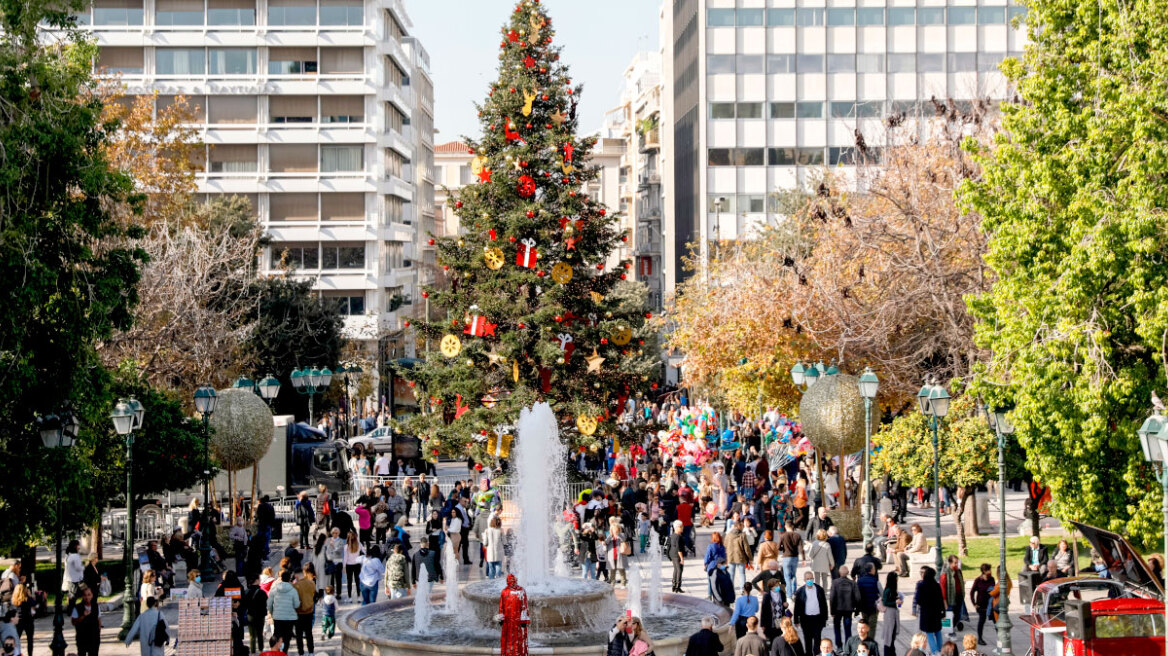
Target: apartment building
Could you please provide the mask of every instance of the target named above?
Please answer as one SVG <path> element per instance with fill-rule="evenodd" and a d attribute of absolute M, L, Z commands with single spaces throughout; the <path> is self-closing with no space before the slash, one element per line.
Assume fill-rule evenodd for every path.
<path fill-rule="evenodd" d="M 288 274 L 312 280 L 321 296 L 338 305 L 345 317 L 345 332 L 379 358 L 413 356 L 412 347 L 401 339 L 402 322 L 414 313 L 420 236 L 433 221 L 433 89 L 426 50 L 409 33 L 411 23 L 400 0 L 97 0 L 78 20 L 92 31 L 100 47 L 97 70 L 120 76 L 130 95 L 153 95 L 159 109 L 186 95 L 197 106 L 201 138 L 207 143 L 205 172 L 198 177 L 198 191 L 204 198 L 233 193 L 250 199 L 271 239 L 260 267 L 261 275 Z"/>
<path fill-rule="evenodd" d="M 931 98 L 964 102 L 977 98 L 1006 98 L 1006 81 L 996 67 L 1006 57 L 1021 54 L 1027 38 L 1019 24 L 1026 10 L 1009 0 L 669 0 L 662 5 L 660 29 L 666 90 L 663 106 L 664 195 L 668 204 L 664 258 L 666 295 L 687 275 L 680 265 L 691 244 L 750 236 L 752 229 L 782 219 L 776 192 L 805 187 L 827 166 L 854 170 L 856 134 L 861 134 L 874 157 L 886 142 L 883 119 L 895 111 L 910 116 L 931 114 Z"/>

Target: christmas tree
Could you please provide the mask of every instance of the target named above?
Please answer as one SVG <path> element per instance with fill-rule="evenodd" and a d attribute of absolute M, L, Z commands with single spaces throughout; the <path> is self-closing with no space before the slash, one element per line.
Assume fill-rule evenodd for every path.
<path fill-rule="evenodd" d="M 427 449 L 451 454 L 506 455 L 509 439 L 504 428 L 515 424 L 522 408 L 541 400 L 549 403 L 561 421 L 561 435 L 577 447 L 596 447 L 609 437 L 620 437 L 616 421 L 626 400 L 645 392 L 659 364 L 655 340 L 647 326 L 644 286 L 631 281 L 630 261 L 608 266 L 609 254 L 627 237 L 619 228 L 619 217 L 580 190 L 599 173 L 588 161 L 596 139 L 576 137 L 576 108 L 581 88 L 572 84 L 554 41 L 552 23 L 537 0 L 519 2 L 502 32 L 499 73 L 479 111 L 484 136 L 467 141 L 477 182 L 462 189 L 453 203 L 462 228 L 460 236 L 434 240 L 447 284 L 422 292 L 447 318 L 418 324 L 418 333 L 439 345 L 412 369 L 402 371 L 419 398 L 422 414 L 412 418 L 405 429 L 425 439 Z"/>

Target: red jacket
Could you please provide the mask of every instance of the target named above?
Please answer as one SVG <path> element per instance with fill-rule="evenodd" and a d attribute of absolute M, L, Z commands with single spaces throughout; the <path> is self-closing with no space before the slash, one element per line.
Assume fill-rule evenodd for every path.
<path fill-rule="evenodd" d="M 950 567 L 946 566 L 941 574 L 939 582 L 943 599 L 946 607 L 960 603 L 964 597 L 964 580 L 960 570 L 954 571 Z M 951 573 L 955 573 L 956 577 L 955 586 L 956 584 L 956 599 L 950 600 L 948 597 L 948 577 Z"/>

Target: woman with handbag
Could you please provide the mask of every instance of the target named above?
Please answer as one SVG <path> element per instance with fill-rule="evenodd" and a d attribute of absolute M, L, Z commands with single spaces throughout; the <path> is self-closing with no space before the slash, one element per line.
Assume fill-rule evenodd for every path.
<path fill-rule="evenodd" d="M 628 558 L 632 553 L 632 544 L 623 532 L 619 518 L 610 516 L 609 523 L 608 555 L 612 570 L 612 582 L 615 587 L 618 575 L 622 585 L 627 586 L 627 578 Z"/>
<path fill-rule="evenodd" d="M 324 569 L 326 579 L 338 596 L 342 588 L 342 576 L 344 568 L 343 559 L 343 551 L 346 545 L 345 540 L 341 537 L 340 530 L 334 527 L 325 545 L 325 560 Z"/>

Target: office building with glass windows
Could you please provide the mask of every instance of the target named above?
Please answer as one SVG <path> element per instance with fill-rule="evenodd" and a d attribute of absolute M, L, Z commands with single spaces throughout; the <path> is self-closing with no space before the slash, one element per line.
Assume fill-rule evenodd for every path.
<path fill-rule="evenodd" d="M 667 294 L 686 273 L 680 265 L 691 244 L 749 236 L 753 228 L 780 220 L 779 191 L 806 187 L 826 166 L 847 167 L 855 163 L 857 134 L 876 158 L 885 138 L 884 118 L 898 111 L 910 117 L 932 113 L 931 100 L 966 102 L 981 98 L 1005 99 L 1008 85 L 997 67 L 1005 57 L 1020 54 L 1026 42 L 1022 7 L 1005 0 L 669 0 L 662 4 L 661 35 L 664 81 L 662 144 L 666 211 L 665 265 Z"/>
<path fill-rule="evenodd" d="M 120 76 L 129 96 L 149 95 L 160 109 L 184 95 L 198 108 L 200 136 L 206 144 L 205 170 L 197 179 L 201 198 L 232 194 L 248 197 L 272 240 L 259 269 L 262 275 L 287 274 L 311 279 L 321 296 L 337 304 L 345 315 L 345 332 L 384 357 L 413 355 L 411 347 L 401 336 L 402 321 L 413 315 L 421 238 L 433 225 L 433 93 L 427 53 L 409 33 L 411 24 L 400 0 L 97 0 L 78 20 L 91 29 L 101 50 L 95 65 L 100 73 Z"/>

